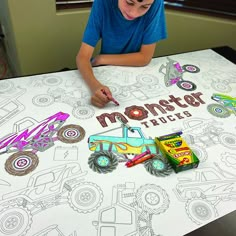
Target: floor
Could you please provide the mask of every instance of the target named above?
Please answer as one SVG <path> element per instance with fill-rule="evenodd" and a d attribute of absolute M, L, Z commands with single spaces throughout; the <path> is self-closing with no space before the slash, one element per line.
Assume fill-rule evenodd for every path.
<path fill-rule="evenodd" d="M 3 43 L 3 41 L 0 41 L 0 79 L 8 78 L 13 77 L 13 73 L 12 72 L 9 64 L 7 58 L 5 50 Z"/>

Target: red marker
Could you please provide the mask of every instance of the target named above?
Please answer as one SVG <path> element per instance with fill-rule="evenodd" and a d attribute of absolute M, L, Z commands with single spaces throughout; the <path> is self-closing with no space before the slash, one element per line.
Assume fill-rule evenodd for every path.
<path fill-rule="evenodd" d="M 113 101 L 115 105 L 119 106 L 119 104 L 113 97 L 109 98 L 105 90 L 103 89 L 101 89 L 101 91 L 107 98 L 107 99 L 112 101 L 112 103 Z"/>

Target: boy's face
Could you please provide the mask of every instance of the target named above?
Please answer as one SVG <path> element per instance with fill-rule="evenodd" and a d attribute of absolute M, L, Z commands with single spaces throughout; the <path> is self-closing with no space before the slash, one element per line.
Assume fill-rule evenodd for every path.
<path fill-rule="evenodd" d="M 125 19 L 129 20 L 133 20 L 137 18 L 138 17 L 142 16 L 148 11 L 152 4 L 153 4 L 154 0 L 118 0 L 118 6 L 121 12 Z"/>

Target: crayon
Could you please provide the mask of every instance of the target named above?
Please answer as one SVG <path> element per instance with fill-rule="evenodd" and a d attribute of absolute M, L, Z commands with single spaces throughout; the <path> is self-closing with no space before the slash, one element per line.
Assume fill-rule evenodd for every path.
<path fill-rule="evenodd" d="M 152 154 L 147 154 L 149 155 L 144 155 L 146 156 L 142 157 L 135 161 L 130 161 L 129 164 L 128 162 L 126 166 L 129 168 L 144 162 L 154 157 L 156 155 Z"/>
<path fill-rule="evenodd" d="M 144 152 L 138 155 L 137 155 L 132 159 L 125 163 L 127 164 L 125 164 L 126 166 L 129 165 L 130 162 L 133 162 L 143 157 L 148 154 L 150 154 L 150 150 L 148 150 Z"/>
<path fill-rule="evenodd" d="M 158 140 L 164 140 L 169 139 L 180 136 L 182 135 L 182 131 L 180 131 L 178 132 L 169 134 L 158 137 L 157 136 Z"/>

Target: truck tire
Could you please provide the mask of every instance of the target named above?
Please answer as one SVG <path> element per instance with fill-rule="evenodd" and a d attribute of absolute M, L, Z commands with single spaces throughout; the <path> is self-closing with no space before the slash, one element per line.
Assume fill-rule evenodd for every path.
<path fill-rule="evenodd" d="M 150 214 L 159 214 L 164 212 L 168 209 L 170 201 L 169 202 L 169 197 L 165 190 L 161 188 L 161 187 L 154 184 L 147 184 L 145 185 L 140 187 L 137 191 L 136 198 L 138 206 L 144 211 L 149 213 Z"/>
<path fill-rule="evenodd" d="M 189 199 L 186 203 L 185 207 L 189 218 L 195 223 L 198 224 L 206 223 L 213 220 L 217 217 L 218 214 L 216 209 L 214 205 L 210 202 L 206 200 L 200 199 L 202 198 L 197 199 L 196 197 L 196 199 L 192 198 L 194 199 Z"/>
<path fill-rule="evenodd" d="M 72 111 L 73 116 L 78 119 L 88 119 L 92 117 L 93 117 L 93 116 L 95 112 L 93 109 L 93 108 L 86 106 L 77 106 L 79 107 L 74 107 Z"/>
<path fill-rule="evenodd" d="M 22 176 L 26 175 L 31 172 L 37 167 L 39 162 L 38 158 L 36 154 L 30 151 L 20 151 L 18 152 L 13 154 L 6 160 L 5 165 L 5 169 L 9 174 L 17 176 Z"/>
<path fill-rule="evenodd" d="M 208 112 L 214 116 L 217 117 L 222 118 L 226 118 L 230 116 L 231 114 L 229 110 L 227 108 L 220 104 L 209 104 L 207 107 Z"/>
<path fill-rule="evenodd" d="M 103 193 L 100 187 L 94 183 L 88 182 L 83 182 L 73 187 L 73 189 L 69 194 L 68 198 L 69 202 L 69 204 L 73 209 L 74 210 L 81 213 L 89 213 L 95 211 L 101 204 L 103 200 Z"/>
<path fill-rule="evenodd" d="M 149 173 L 158 177 L 164 177 L 168 175 L 172 172 L 172 168 L 170 164 L 166 158 L 160 155 L 156 155 L 156 156 L 149 160 L 143 163 L 145 168 Z"/>
<path fill-rule="evenodd" d="M 197 66 L 189 64 L 186 64 L 182 66 L 182 68 L 183 70 L 188 72 L 191 73 L 196 73 L 200 72 L 200 68 L 197 67 Z"/>
<path fill-rule="evenodd" d="M 62 141 L 64 143 L 76 143 L 80 141 L 84 138 L 85 134 L 85 131 L 81 126 L 72 124 L 70 125 L 68 125 L 64 126 L 58 130 L 57 135 L 58 140 Z"/>
<path fill-rule="evenodd" d="M 8 206 L 10 207 L 3 208 L 0 212 L 0 235 L 17 236 L 22 236 L 26 235 L 26 234 L 30 228 L 32 223 L 32 216 L 28 209 L 23 207 L 17 206 Z"/>
<path fill-rule="evenodd" d="M 181 89 L 185 90 L 186 91 L 192 91 L 196 90 L 197 87 L 193 82 L 184 80 L 183 81 L 179 81 L 177 82 L 177 86 Z"/>
<path fill-rule="evenodd" d="M 234 133 L 232 133 L 224 132 L 220 133 L 218 138 L 219 138 L 220 145 L 221 143 L 223 146 L 232 150 L 233 148 L 235 151 L 236 147 L 236 135 L 232 134 Z"/>
<path fill-rule="evenodd" d="M 116 169 L 116 168 L 118 164 L 118 159 L 116 155 L 114 153 L 106 151 L 99 151 L 91 154 L 88 160 L 89 167 L 94 171 L 100 173 L 107 173 L 111 172 Z"/>

